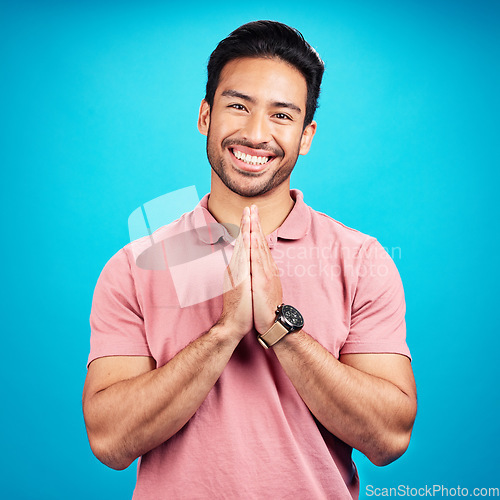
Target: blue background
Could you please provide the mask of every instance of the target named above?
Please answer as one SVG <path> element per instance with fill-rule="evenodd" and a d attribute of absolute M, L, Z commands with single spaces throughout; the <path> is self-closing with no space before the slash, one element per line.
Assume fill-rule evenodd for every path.
<path fill-rule="evenodd" d="M 0 144 L 2 219 L 2 334 L 1 491 L 4 499 L 125 499 L 131 496 L 135 479 L 135 466 L 121 473 L 108 469 L 93 457 L 87 442 L 81 409 L 81 395 L 89 346 L 88 319 L 94 285 L 105 262 L 128 241 L 127 216 L 142 203 L 179 188 L 195 184 L 200 195 L 209 190 L 209 168 L 205 155 L 205 138 L 195 129 L 199 104 L 204 92 L 207 58 L 219 40 L 242 23 L 261 18 L 276 19 L 297 27 L 327 62 L 318 118 L 319 128 L 310 154 L 300 159 L 291 184 L 303 190 L 307 203 L 352 227 L 377 237 L 394 255 L 406 289 L 408 336 L 419 393 L 419 410 L 409 450 L 398 462 L 378 469 L 356 452 L 362 486 L 384 487 L 437 485 L 470 487 L 498 486 L 499 404 L 498 363 L 498 259 L 499 2 L 478 1 L 354 1 L 199 2 L 109 1 L 55 2 L 0 2 Z"/>

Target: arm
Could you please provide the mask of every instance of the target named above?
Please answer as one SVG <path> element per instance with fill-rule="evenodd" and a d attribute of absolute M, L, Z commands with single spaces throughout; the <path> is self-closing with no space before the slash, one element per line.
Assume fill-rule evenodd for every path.
<path fill-rule="evenodd" d="M 339 361 L 321 345 L 302 330 L 288 335 L 273 347 L 278 359 L 297 391 L 311 411 L 324 427 L 348 444 L 362 452 L 376 465 L 385 465 L 393 461 L 403 454 L 408 445 L 416 412 L 416 391 L 410 361 L 404 356 L 396 354 L 344 354 Z"/>
<path fill-rule="evenodd" d="M 156 369 L 154 360 L 149 357 L 116 356 L 99 358 L 90 363 L 83 394 L 83 409 L 90 445 L 97 458 L 110 467 L 117 469 L 125 469 L 138 457 L 158 446 L 180 430 L 197 410 L 219 377 L 241 339 L 252 327 L 251 293 L 249 270 L 249 217 L 243 217 L 241 234 L 236 243 L 231 262 L 226 272 L 223 312 L 220 320 L 213 328 L 183 349 L 164 366 Z"/>
<path fill-rule="evenodd" d="M 90 445 L 97 458 L 110 467 L 117 469 L 123 469 L 129 466 L 133 460 L 154 448 L 175 434 L 195 413 L 220 375 L 238 342 L 224 330 L 224 326 L 216 326 L 181 351 L 164 366 L 154 369 L 154 359 L 147 357 L 133 357 L 123 356 L 99 358 L 92 362 L 89 368 L 83 394 L 83 408 Z"/>
<path fill-rule="evenodd" d="M 399 457 L 407 448 L 416 412 L 416 391 L 410 361 L 404 356 L 396 354 L 345 354 L 339 361 L 321 345 L 303 330 L 287 335 L 273 347 L 277 358 L 299 394 L 315 417 L 331 432 L 344 441 L 362 452 L 376 465 L 385 465 Z M 283 301 L 279 273 L 261 229 L 257 209 L 252 207 L 251 222 L 251 266 L 255 329 L 262 334 L 274 323 L 274 309 Z"/>

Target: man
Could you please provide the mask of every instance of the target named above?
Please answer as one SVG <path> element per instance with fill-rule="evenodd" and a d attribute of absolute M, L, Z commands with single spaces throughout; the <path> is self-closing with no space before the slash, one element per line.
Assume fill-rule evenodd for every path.
<path fill-rule="evenodd" d="M 405 335 L 403 290 L 396 268 L 377 241 L 308 208 L 299 191 L 290 191 L 290 176 L 299 155 L 308 153 L 317 125 L 313 120 L 323 72 L 323 62 L 297 31 L 280 23 L 261 21 L 241 26 L 219 44 L 209 60 L 207 92 L 200 108 L 198 128 L 207 138 L 207 155 L 212 168 L 211 193 L 192 211 L 154 234 L 158 253 L 167 257 L 163 270 L 138 265 L 137 248 L 129 244 L 108 262 L 97 283 L 91 317 L 92 334 L 88 373 L 83 396 L 83 407 L 90 444 L 97 458 L 114 469 L 124 469 L 141 456 L 134 498 L 357 498 L 359 490 L 358 476 L 350 455 L 354 446 L 374 463 L 381 466 L 398 458 L 407 448 L 416 411 L 416 393 Z M 200 266 L 194 257 L 183 278 L 187 296 L 178 292 L 172 255 L 167 252 L 169 241 L 184 241 L 182 251 L 192 256 L 206 248 L 212 257 L 222 253 L 213 247 L 220 244 L 231 257 L 229 265 Z M 206 300 L 188 300 L 201 292 L 207 291 Z M 221 288 L 216 296 L 207 292 L 214 283 Z"/>

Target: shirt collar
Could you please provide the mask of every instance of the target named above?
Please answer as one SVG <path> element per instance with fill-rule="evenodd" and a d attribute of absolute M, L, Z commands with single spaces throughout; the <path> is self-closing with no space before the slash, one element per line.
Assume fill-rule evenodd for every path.
<path fill-rule="evenodd" d="M 206 194 L 200 201 L 194 210 L 194 223 L 196 232 L 200 240 L 204 243 L 214 245 L 222 238 L 229 243 L 233 242 L 234 238 L 231 237 L 226 228 L 215 219 L 209 211 L 207 207 L 209 194 Z"/>
<path fill-rule="evenodd" d="M 309 208 L 303 200 L 303 193 L 295 188 L 290 191 L 291 198 L 295 201 L 294 206 L 281 226 L 270 235 L 271 240 L 280 239 L 296 240 L 302 238 L 308 234 L 311 222 L 311 216 Z M 208 209 L 208 202 L 209 194 L 206 194 L 200 201 L 194 210 L 194 218 L 195 228 L 201 241 L 207 244 L 215 244 L 222 238 L 228 242 L 233 242 L 234 240 L 223 225 L 217 222 Z"/>
<path fill-rule="evenodd" d="M 303 200 L 303 195 L 301 191 L 296 189 L 291 189 L 290 194 L 295 203 L 292 209 L 287 217 L 280 227 L 275 232 L 278 238 L 293 240 L 301 239 L 308 234 L 311 222 L 311 214 L 309 208 Z"/>

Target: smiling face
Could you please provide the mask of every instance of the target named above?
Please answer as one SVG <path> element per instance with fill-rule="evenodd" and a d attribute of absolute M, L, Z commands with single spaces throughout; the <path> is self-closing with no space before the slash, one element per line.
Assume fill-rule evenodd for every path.
<path fill-rule="evenodd" d="M 228 189 L 241 196 L 254 197 L 266 193 L 288 181 L 299 154 L 307 154 L 316 129 L 315 121 L 303 128 L 307 94 L 306 81 L 300 72 L 292 66 L 277 58 L 240 58 L 227 63 L 221 73 L 212 108 L 203 100 L 200 109 L 198 125 L 200 132 L 207 136 L 207 155 L 212 168 Z"/>

